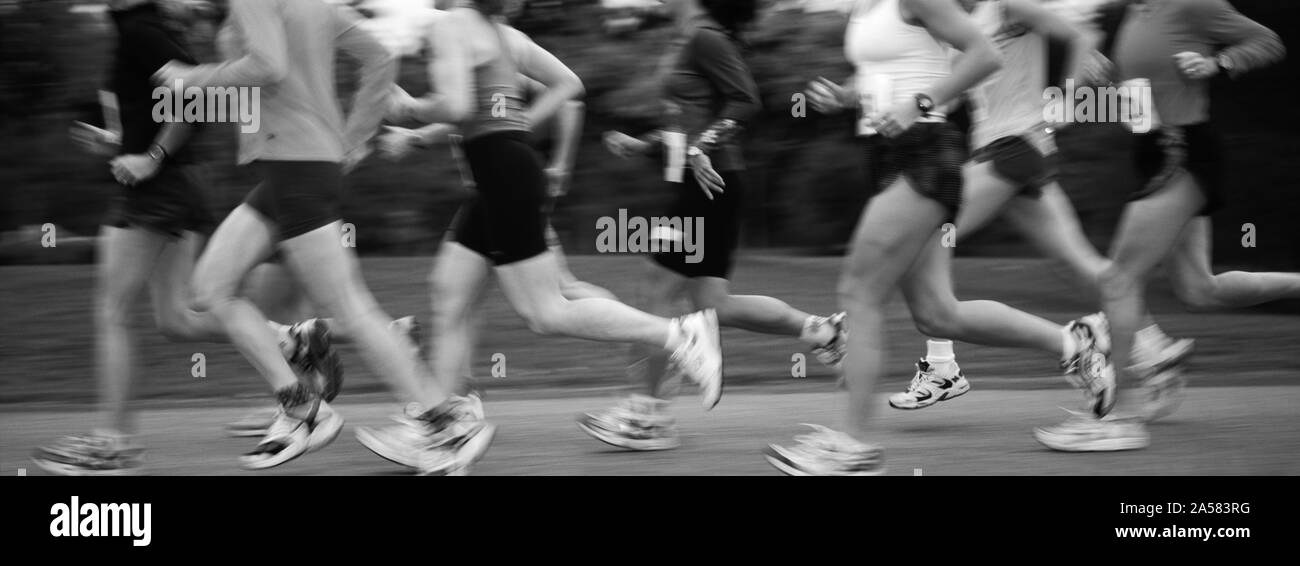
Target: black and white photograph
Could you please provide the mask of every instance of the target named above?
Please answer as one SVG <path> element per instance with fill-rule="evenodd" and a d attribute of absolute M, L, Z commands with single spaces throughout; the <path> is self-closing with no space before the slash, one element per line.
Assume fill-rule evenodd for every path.
<path fill-rule="evenodd" d="M 850 489 L 922 491 L 929 476 L 1213 476 L 1225 479 L 1300 475 L 1300 53 L 1300 5 L 1290 0 L 0 0 L 0 472 L 14 491 L 32 476 L 371 476 L 686 476 L 907 476 Z M 1171 524 L 1190 512 L 1214 517 L 1169 532 L 1115 529 L 1113 538 L 1250 538 L 1251 499 L 1105 499 L 1105 518 L 1121 528 L 1129 515 Z M 101 512 L 67 481 L 40 526 L 53 538 L 110 535 L 78 518 Z M 206 489 L 193 478 L 168 489 Z"/>

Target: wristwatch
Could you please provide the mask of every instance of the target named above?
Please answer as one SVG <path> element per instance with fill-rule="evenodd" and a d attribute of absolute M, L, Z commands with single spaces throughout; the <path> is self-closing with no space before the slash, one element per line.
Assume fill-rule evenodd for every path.
<path fill-rule="evenodd" d="M 935 107 L 935 103 L 929 95 L 922 93 L 917 93 L 914 97 L 918 108 L 924 114 L 928 114 L 933 111 Z"/>
<path fill-rule="evenodd" d="M 1215 62 L 1220 69 L 1231 74 L 1233 72 L 1235 65 L 1233 61 L 1229 58 L 1227 54 L 1220 52 L 1215 58 Z"/>
<path fill-rule="evenodd" d="M 155 161 L 162 161 L 168 156 L 166 151 L 160 144 L 153 144 L 148 148 L 147 155 Z"/>

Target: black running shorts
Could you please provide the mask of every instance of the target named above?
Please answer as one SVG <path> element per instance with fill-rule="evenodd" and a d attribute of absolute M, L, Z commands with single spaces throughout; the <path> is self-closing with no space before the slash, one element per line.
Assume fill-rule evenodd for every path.
<path fill-rule="evenodd" d="M 652 259 L 661 266 L 685 277 L 712 277 L 728 279 L 734 262 L 734 255 L 739 242 L 741 205 L 747 188 L 746 174 L 744 170 L 718 172 L 725 184 L 723 193 L 714 193 L 711 201 L 704 193 L 691 170 L 684 171 L 684 183 L 669 183 L 677 196 L 667 212 L 669 218 L 681 221 L 683 233 L 651 235 L 660 237 L 660 249 L 665 250 L 653 254 Z M 689 217 L 691 233 L 685 233 L 685 222 Z M 686 243 L 691 243 L 695 249 L 687 248 Z M 703 221 L 703 230 L 697 227 Z"/>
<path fill-rule="evenodd" d="M 278 228 L 282 242 L 330 224 L 341 219 L 340 204 L 342 193 L 342 169 L 338 163 L 321 161 L 259 161 L 255 163 L 261 174 L 262 182 L 245 197 L 244 202 L 275 224 Z"/>
<path fill-rule="evenodd" d="M 975 151 L 971 159 L 976 163 L 991 162 L 994 173 L 1021 189 L 1020 195 L 1038 198 L 1042 193 L 1042 187 L 1055 179 L 1055 172 L 1047 157 L 1042 154 L 1035 146 L 1021 136 L 1007 136 L 999 139 Z"/>
<path fill-rule="evenodd" d="M 153 231 L 173 237 L 180 237 L 183 232 L 190 231 L 206 234 L 210 233 L 216 223 L 207 205 L 204 193 L 205 189 L 192 165 L 180 164 L 166 164 L 155 177 L 134 186 L 121 186 L 119 195 L 114 199 L 102 224 L 119 228 L 136 227 Z"/>
<path fill-rule="evenodd" d="M 1140 187 L 1130 200 L 1137 200 L 1151 196 L 1166 186 L 1180 170 L 1188 172 L 1206 197 L 1206 203 L 1199 215 L 1210 215 L 1225 204 L 1226 196 L 1221 177 L 1221 158 L 1223 150 L 1221 139 L 1211 122 L 1187 126 L 1167 126 L 1149 133 L 1136 135 L 1134 154 L 1135 163 L 1140 181 Z"/>
<path fill-rule="evenodd" d="M 946 122 L 923 122 L 915 124 L 895 139 L 877 135 L 864 138 L 866 175 L 873 194 L 879 194 L 895 182 L 904 174 L 917 192 L 943 205 L 948 211 L 946 222 L 954 222 L 962 203 L 963 167 L 966 160 L 966 151 L 962 132 L 953 124 Z"/>
<path fill-rule="evenodd" d="M 491 133 L 465 142 L 464 150 L 477 190 L 477 195 L 458 212 L 451 237 L 455 241 L 501 266 L 533 258 L 547 251 L 546 227 L 547 183 L 539 155 L 532 147 L 530 137 L 525 131 Z"/>

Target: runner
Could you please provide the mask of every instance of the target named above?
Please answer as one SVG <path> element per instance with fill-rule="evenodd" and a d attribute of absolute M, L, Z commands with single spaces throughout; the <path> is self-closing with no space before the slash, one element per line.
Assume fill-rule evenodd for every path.
<path fill-rule="evenodd" d="M 1121 393 L 1113 415 L 1105 419 L 1078 413 L 1060 425 L 1035 430 L 1037 439 L 1050 448 L 1065 451 L 1105 451 L 1142 448 L 1150 444 L 1141 396 L 1134 385 L 1158 378 L 1160 370 L 1131 355 L 1139 332 L 1150 332 L 1152 322 L 1145 303 L 1145 285 L 1154 267 L 1176 250 L 1180 237 L 1190 229 L 1189 255 L 1204 255 L 1196 231 L 1193 221 L 1220 208 L 1228 195 L 1220 177 L 1222 145 L 1209 112 L 1209 79 L 1222 71 L 1232 76 L 1280 61 L 1286 51 L 1275 33 L 1240 14 L 1224 0 L 1139 0 L 1130 2 L 1113 49 L 1120 83 L 1145 80 L 1150 86 L 1157 122 L 1152 132 L 1135 135 L 1134 159 L 1144 183 L 1126 207 L 1110 255 L 1113 262 L 1100 279 L 1104 310 L 1110 324 L 1113 347 L 1112 360 L 1127 379 L 1120 379 Z"/>
<path fill-rule="evenodd" d="M 139 472 L 144 448 L 132 439 L 136 429 L 135 414 L 129 407 L 135 373 L 135 333 L 129 322 L 140 294 L 149 286 L 157 329 L 173 341 L 227 341 L 223 328 L 214 318 L 189 310 L 189 283 L 195 259 L 214 223 L 203 197 L 205 188 L 194 167 L 194 153 L 188 143 L 196 126 L 180 122 L 159 123 L 152 118 L 154 84 L 150 76 L 170 59 L 194 63 L 171 23 L 186 25 L 192 22 L 182 3 L 172 0 L 116 0 L 108 4 L 118 36 L 105 110 L 107 130 L 77 124 L 72 139 L 95 155 L 118 154 L 111 162 L 112 173 L 122 188 L 102 226 L 98 246 L 97 286 L 95 295 L 96 377 L 99 387 L 98 428 L 88 434 L 68 437 L 36 450 L 33 461 L 49 472 L 70 475 L 119 475 Z M 279 334 L 282 355 L 301 375 L 315 377 L 315 387 L 336 390 L 342 376 L 327 324 L 308 322 L 291 326 L 269 323 Z M 283 293 L 289 282 L 280 268 L 264 264 L 245 283 L 245 289 L 265 305 L 289 305 L 276 314 L 291 320 L 303 316 L 297 298 Z"/>
<path fill-rule="evenodd" d="M 458 297 L 480 286 L 492 268 L 510 305 L 539 334 L 556 334 L 601 341 L 634 342 L 669 350 L 681 370 L 700 386 L 705 409 L 714 407 L 721 396 L 722 374 L 716 315 L 709 310 L 670 320 L 645 314 L 620 303 L 599 298 L 570 301 L 561 294 L 558 262 L 545 243 L 546 178 L 535 150 L 530 146 L 531 124 L 541 122 L 584 91 L 581 81 L 562 63 L 522 33 L 492 19 L 503 11 L 501 2 L 447 1 L 439 5 L 451 9 L 432 26 L 433 58 L 429 73 L 436 92 L 419 100 L 396 88 L 390 120 L 457 124 L 464 137 L 464 151 L 478 194 L 461 212 L 454 241 L 444 242 L 437 261 L 448 262 L 447 272 L 462 276 L 453 284 Z M 427 423 L 404 417 L 398 425 L 380 429 L 358 429 L 358 439 L 376 454 L 405 466 L 420 462 L 412 456 Z M 464 359 L 456 352 L 434 351 L 434 372 L 440 384 L 457 382 Z M 521 74 L 545 84 L 546 91 L 526 110 L 517 75 Z"/>
<path fill-rule="evenodd" d="M 365 287 L 354 255 L 342 245 L 339 209 L 343 171 L 364 157 L 368 140 L 378 128 L 395 72 L 393 56 L 368 32 L 360 28 L 357 12 L 315 0 L 232 0 L 229 24 L 243 50 L 240 57 L 220 64 L 191 66 L 174 60 L 157 73 L 161 82 L 181 81 L 187 86 L 266 87 L 261 98 L 262 129 L 240 135 L 240 164 L 254 164 L 264 179 L 218 228 L 195 273 L 196 308 L 216 315 L 237 347 L 269 382 L 283 410 L 256 449 L 241 460 L 251 470 L 273 467 L 332 442 L 342 427 L 342 419 L 316 391 L 297 382 L 284 360 L 273 355 L 276 341 L 260 311 L 237 293 L 237 283 L 255 265 L 278 253 L 312 300 L 354 336 L 366 362 L 391 384 L 400 400 L 425 407 L 419 413 L 439 442 L 421 445 L 425 474 L 456 473 L 484 452 L 493 435 L 492 426 L 469 418 L 459 402 L 449 397 L 427 374 L 406 339 L 390 328 L 391 323 Z M 360 84 L 345 122 L 335 94 L 334 69 L 336 48 L 360 62 Z"/>
<path fill-rule="evenodd" d="M 670 313 L 683 294 L 695 309 L 715 309 L 721 326 L 798 338 L 814 350 L 822 361 L 837 368 L 844 349 L 844 315 L 813 316 L 772 297 L 731 294 L 730 281 L 733 259 L 739 243 L 741 207 L 748 185 L 740 135 L 746 123 L 762 106 L 755 82 L 742 56 L 741 30 L 757 16 L 757 3 L 752 0 L 671 0 L 667 5 L 677 19 L 678 35 L 662 61 L 659 74 L 665 110 L 664 128 L 639 139 L 615 131 L 605 135 L 610 152 L 624 156 L 681 151 L 680 159 L 690 170 L 668 184 L 676 195 L 667 217 L 704 222 L 703 260 L 692 264 L 685 253 L 660 252 L 652 256 L 653 264 L 642 279 L 641 300 L 653 313 Z M 680 445 L 674 420 L 666 411 L 671 393 L 666 386 L 667 356 L 648 348 L 634 347 L 628 372 L 634 391 L 613 408 L 580 416 L 577 425 L 592 437 L 615 446 L 637 450 L 671 449 Z M 683 132 L 687 142 L 679 147 L 670 140 L 676 132 Z"/>

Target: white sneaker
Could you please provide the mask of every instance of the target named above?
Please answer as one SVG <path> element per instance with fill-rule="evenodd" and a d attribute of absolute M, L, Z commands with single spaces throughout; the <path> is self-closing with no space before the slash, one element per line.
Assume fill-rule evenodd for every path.
<path fill-rule="evenodd" d="M 322 401 L 309 424 L 310 429 L 308 441 L 307 453 L 318 451 L 332 443 L 339 436 L 344 424 L 344 418 L 327 403 Z"/>
<path fill-rule="evenodd" d="M 1097 417 L 1103 417 L 1113 409 L 1116 399 L 1116 374 L 1115 369 L 1109 358 L 1111 350 L 1108 322 L 1103 314 L 1098 313 L 1070 322 L 1067 327 L 1076 344 L 1076 352 L 1072 358 L 1062 361 L 1061 367 L 1068 380 L 1085 393 L 1089 410 Z"/>
<path fill-rule="evenodd" d="M 1042 444 L 1054 450 L 1069 452 L 1098 452 L 1132 450 L 1146 448 L 1150 443 L 1150 436 L 1140 418 L 1098 418 L 1091 413 L 1066 410 L 1072 416 L 1062 424 L 1034 429 L 1034 436 Z"/>
<path fill-rule="evenodd" d="M 403 416 L 393 418 L 398 424 L 380 428 L 359 427 L 356 431 L 357 439 L 366 447 L 376 454 L 395 463 L 415 469 L 422 475 L 460 475 L 468 472 L 469 467 L 483 456 L 494 437 L 496 427 L 475 416 L 481 414 L 481 405 L 475 398 L 455 398 L 451 414 L 438 417 L 431 416 L 416 404 L 408 405 Z M 434 419 L 444 419 L 440 423 Z"/>
<path fill-rule="evenodd" d="M 1186 379 L 1183 366 L 1194 350 L 1194 341 L 1189 339 L 1155 341 L 1143 338 L 1141 333 L 1134 345 L 1133 361 L 1134 365 L 1129 369 L 1136 374 L 1142 376 L 1141 392 L 1144 398 L 1142 412 L 1148 422 L 1168 417 L 1180 407 L 1185 397 Z"/>
<path fill-rule="evenodd" d="M 893 395 L 889 398 L 889 405 L 895 409 L 912 410 L 925 408 L 943 401 L 954 399 L 970 391 L 970 385 L 955 361 L 951 362 L 950 368 L 941 370 L 933 366 L 923 358 L 916 363 L 916 372 L 906 392 Z"/>
<path fill-rule="evenodd" d="M 310 443 L 310 426 L 306 420 L 294 417 L 281 411 L 263 439 L 253 451 L 240 457 L 241 467 L 251 470 L 260 470 L 278 466 L 294 459 L 308 451 Z"/>
<path fill-rule="evenodd" d="M 712 409 L 720 400 L 723 389 L 723 363 L 721 349 L 719 328 L 715 310 L 709 309 L 675 319 L 674 323 L 679 326 L 683 338 L 681 343 L 671 355 L 671 360 L 676 368 L 699 386 L 702 404 L 706 410 Z"/>
<path fill-rule="evenodd" d="M 624 399 L 616 406 L 600 412 L 583 414 L 576 420 L 579 428 L 596 439 L 616 447 L 640 451 L 649 451 L 675 449 L 681 445 L 674 418 L 661 412 L 666 401 L 642 395 L 633 395 Z"/>
<path fill-rule="evenodd" d="M 883 449 L 877 446 L 860 443 L 847 435 L 819 425 L 808 424 L 815 432 L 795 436 L 796 445 L 790 448 L 771 444 L 765 452 L 765 457 L 771 465 L 789 476 L 868 476 L 881 475 L 886 472 L 883 456 Z"/>

